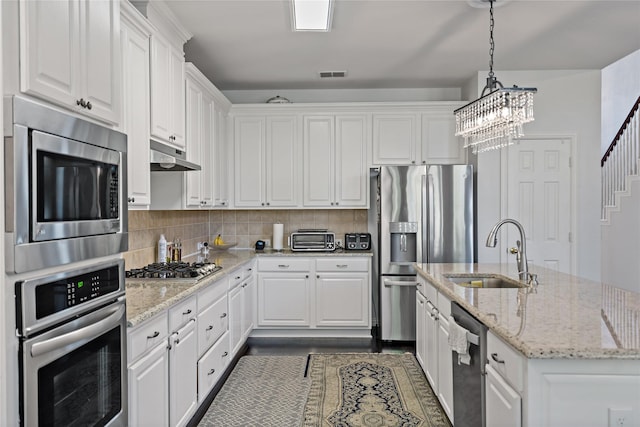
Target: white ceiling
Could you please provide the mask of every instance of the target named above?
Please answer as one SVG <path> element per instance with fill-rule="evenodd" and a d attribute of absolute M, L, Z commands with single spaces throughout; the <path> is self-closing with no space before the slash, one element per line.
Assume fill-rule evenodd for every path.
<path fill-rule="evenodd" d="M 489 9 L 472 6 L 465 0 L 335 0 L 332 31 L 325 33 L 291 32 L 289 0 L 165 0 L 180 21 L 194 36 L 185 46 L 186 60 L 194 63 L 220 90 L 413 88 L 460 87 L 480 70 L 489 70 Z M 495 42 L 494 69 L 499 79 L 499 70 L 601 69 L 640 48 L 640 0 L 514 0 L 499 2 L 495 8 Z M 347 71 L 347 77 L 338 79 L 319 79 L 318 71 Z"/>

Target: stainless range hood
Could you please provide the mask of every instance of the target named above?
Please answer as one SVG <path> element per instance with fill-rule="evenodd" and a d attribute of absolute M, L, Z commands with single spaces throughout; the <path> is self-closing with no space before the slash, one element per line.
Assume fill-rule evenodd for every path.
<path fill-rule="evenodd" d="M 200 166 L 186 160 L 186 154 L 181 150 L 150 140 L 150 170 L 153 171 L 179 172 L 184 171 L 195 171 L 202 170 Z"/>

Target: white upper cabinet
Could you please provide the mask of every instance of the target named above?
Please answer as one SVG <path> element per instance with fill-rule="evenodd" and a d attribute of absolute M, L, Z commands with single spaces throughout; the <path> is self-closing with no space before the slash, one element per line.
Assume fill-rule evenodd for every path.
<path fill-rule="evenodd" d="M 215 111 L 214 134 L 215 142 L 213 146 L 213 159 L 212 164 L 213 170 L 213 194 L 215 207 L 229 207 L 229 188 L 230 182 L 229 178 L 228 153 L 228 148 L 229 140 L 227 132 L 228 128 L 228 111 L 223 110 L 219 105 L 215 105 Z"/>
<path fill-rule="evenodd" d="M 368 208 L 368 185 L 367 148 L 370 142 L 368 129 L 369 123 L 367 114 L 345 114 L 343 115 L 310 115 L 304 117 L 304 135 L 303 139 L 304 151 L 304 207 L 313 207 Z"/>
<path fill-rule="evenodd" d="M 20 91 L 38 97 L 83 114 L 115 125 L 119 124 L 121 111 L 120 64 L 120 2 L 101 0 L 74 0 L 62 1 L 20 1 Z"/>
<path fill-rule="evenodd" d="M 396 164 L 402 165 L 415 164 L 461 164 L 466 163 L 466 152 L 459 138 L 455 136 L 455 118 L 452 111 L 464 104 L 457 102 L 442 102 L 424 106 L 416 106 L 415 111 L 402 111 L 378 113 L 373 113 L 373 129 L 372 162 L 373 166 Z"/>
<path fill-rule="evenodd" d="M 127 3 L 122 3 L 122 23 L 121 27 L 122 59 L 123 109 L 122 130 L 128 135 L 128 208 L 148 208 L 150 204 L 150 167 L 141 167 L 140 162 L 149 158 L 149 63 L 149 39 L 152 29 L 138 11 Z"/>
<path fill-rule="evenodd" d="M 377 113 L 373 115 L 373 134 L 372 163 L 377 166 L 382 165 L 403 165 L 415 163 L 419 156 L 418 133 L 418 116 L 414 113 Z"/>
<path fill-rule="evenodd" d="M 157 29 L 151 36 L 150 51 L 151 116 L 150 125 L 151 137 L 155 140 L 172 146 L 181 150 L 185 150 L 185 78 L 183 45 L 193 36 L 182 25 L 164 2 L 143 0 L 132 0 L 133 5 L 140 10 Z"/>
<path fill-rule="evenodd" d="M 250 116 L 236 117 L 234 121 L 235 169 L 235 207 L 297 207 L 299 203 L 299 181 L 300 167 L 298 140 L 298 121 L 296 116 L 274 115 L 276 116 Z"/>

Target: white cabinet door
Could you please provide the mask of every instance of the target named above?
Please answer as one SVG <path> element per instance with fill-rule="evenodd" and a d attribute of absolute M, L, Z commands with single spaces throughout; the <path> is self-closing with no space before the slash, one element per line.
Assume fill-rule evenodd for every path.
<path fill-rule="evenodd" d="M 149 38 L 150 34 L 141 30 L 123 16 L 121 28 L 122 51 L 123 113 L 122 129 L 128 135 L 128 207 L 145 208 L 150 205 L 150 169 L 146 167 L 140 167 L 140 163 L 149 157 L 150 126 L 149 121 Z"/>
<path fill-rule="evenodd" d="M 444 111 L 440 112 L 426 113 L 422 114 L 421 141 L 421 162 L 424 164 L 462 164 L 466 163 L 466 151 L 461 140 L 455 136 L 455 118 L 452 111 Z"/>
<path fill-rule="evenodd" d="M 203 208 L 209 208 L 214 206 L 214 198 L 213 181 L 214 177 L 213 156 L 213 147 L 215 143 L 215 122 L 216 116 L 214 99 L 209 94 L 205 92 L 202 98 L 202 117 L 201 150 L 201 183 L 200 192 L 201 204 Z"/>
<path fill-rule="evenodd" d="M 326 207 L 334 205 L 335 197 L 334 191 L 335 175 L 335 169 L 334 116 L 304 116 L 304 197 L 304 206 L 313 207 Z"/>
<path fill-rule="evenodd" d="M 169 337 L 171 348 L 169 352 L 169 373 L 170 379 L 169 402 L 170 426 L 182 426 L 187 424 L 197 407 L 197 363 L 198 357 L 196 320 L 192 319 L 184 326 Z"/>
<path fill-rule="evenodd" d="M 229 187 L 228 164 L 229 160 L 227 156 L 228 150 L 227 125 L 228 115 L 222 110 L 215 106 L 214 138 L 212 167 L 213 165 L 213 188 L 214 206 L 219 207 L 229 207 L 229 194 L 228 185 Z"/>
<path fill-rule="evenodd" d="M 22 23 L 20 31 L 21 91 L 44 99 L 88 116 L 117 124 L 120 120 L 121 103 L 120 90 L 120 2 L 102 0 L 88 1 L 20 1 Z"/>
<path fill-rule="evenodd" d="M 264 185 L 263 181 L 264 173 L 264 155 L 265 117 L 239 117 L 235 119 L 235 130 L 234 134 L 235 148 L 235 207 L 254 207 L 263 206 L 264 200 Z"/>
<path fill-rule="evenodd" d="M 151 135 L 160 141 L 170 144 L 180 149 L 185 149 L 184 131 L 185 125 L 184 68 L 184 59 L 182 53 L 177 51 L 166 39 L 156 33 L 151 38 Z"/>
<path fill-rule="evenodd" d="M 266 144 L 265 151 L 266 157 L 264 184 L 265 182 L 265 205 L 273 207 L 296 207 L 299 203 L 298 191 L 300 184 L 298 176 L 300 163 L 299 156 L 299 144 L 297 130 L 297 118 L 293 116 L 274 116 L 266 118 Z"/>
<path fill-rule="evenodd" d="M 229 334 L 231 354 L 235 355 L 240 348 L 242 343 L 243 334 L 242 327 L 242 321 L 244 301 L 243 300 L 242 285 L 238 285 L 229 292 Z"/>
<path fill-rule="evenodd" d="M 335 147 L 335 206 L 361 207 L 365 208 L 369 207 L 368 189 L 369 177 L 367 159 L 367 148 L 369 144 L 368 119 L 367 115 L 337 115 L 335 121 L 336 132 Z"/>
<path fill-rule="evenodd" d="M 388 114 L 373 114 L 373 135 L 372 162 L 374 166 L 397 164 L 403 165 L 415 163 L 418 157 L 417 115 L 412 113 L 390 113 Z"/>
<path fill-rule="evenodd" d="M 249 335 L 254 326 L 255 305 L 256 295 L 255 297 L 256 289 L 256 277 L 251 276 L 241 285 L 243 294 L 242 301 L 243 305 L 242 312 L 242 318 L 241 327 L 243 339 L 246 339 Z"/>
<path fill-rule="evenodd" d="M 519 394 L 509 386 L 492 366 L 486 364 L 486 425 L 494 427 L 519 427 L 522 425 L 521 411 L 521 404 L 522 400 Z"/>
<path fill-rule="evenodd" d="M 129 420 L 129 426 L 151 427 L 164 426 L 169 425 L 168 401 L 169 391 L 169 362 L 166 339 L 141 358 L 130 366 L 128 370 Z"/>
<path fill-rule="evenodd" d="M 202 144 L 203 118 L 203 92 L 199 85 L 187 77 L 185 86 L 186 140 L 185 140 L 187 159 L 201 166 L 201 171 L 192 171 L 185 174 L 185 180 L 186 184 L 185 193 L 185 203 L 187 207 L 200 207 L 202 199 L 201 196 L 201 185 L 204 166 L 200 163 L 204 160 L 201 151 Z"/>
<path fill-rule="evenodd" d="M 260 273 L 258 277 L 258 326 L 310 326 L 310 279 L 308 273 Z"/>
<path fill-rule="evenodd" d="M 425 375 L 435 391 L 437 391 L 439 386 L 438 379 L 438 328 L 437 313 L 435 307 L 431 301 L 427 300 L 426 305 L 425 343 L 425 351 L 424 355 L 425 359 Z"/>
<path fill-rule="evenodd" d="M 438 349 L 438 376 L 437 374 L 438 386 L 437 395 L 443 409 L 453 424 L 453 365 L 452 352 L 448 342 L 449 335 L 448 322 L 441 313 L 438 317 L 437 345 Z"/>
<path fill-rule="evenodd" d="M 225 333 L 201 358 L 198 362 L 198 401 L 200 405 L 207 398 L 208 394 L 215 385 L 229 363 L 231 358 L 229 351 L 229 334 Z"/>
<path fill-rule="evenodd" d="M 343 326 L 364 327 L 369 325 L 369 278 L 368 273 L 333 273 L 321 272 L 316 275 L 315 286 L 316 326 Z"/>
<path fill-rule="evenodd" d="M 426 333 L 425 329 L 426 325 L 426 300 L 422 293 L 416 290 L 416 358 L 425 372 L 426 368 L 425 362 L 426 340 Z"/>
<path fill-rule="evenodd" d="M 80 95 L 91 107 L 87 107 L 83 113 L 114 123 L 119 123 L 121 110 L 120 65 L 121 58 L 120 41 L 120 2 L 103 0 L 87 0 L 81 2 L 80 31 L 82 83 Z"/>

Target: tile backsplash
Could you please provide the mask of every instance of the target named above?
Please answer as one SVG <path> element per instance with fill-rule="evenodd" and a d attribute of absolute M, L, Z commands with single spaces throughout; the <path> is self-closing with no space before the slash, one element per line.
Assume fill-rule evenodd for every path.
<path fill-rule="evenodd" d="M 336 233 L 337 238 L 344 238 L 344 234 L 350 232 L 367 232 L 367 210 L 250 210 L 184 211 L 129 211 L 129 251 L 124 254 L 127 269 L 141 267 L 156 261 L 158 239 L 162 233 L 169 243 L 179 237 L 183 247 L 183 256 L 195 253 L 197 242 L 207 241 L 211 243 L 219 233 L 227 243 L 237 242 L 237 248 L 253 248 L 257 240 L 272 239 L 273 223 L 280 223 L 284 224 L 285 246 L 287 246 L 286 237 L 292 232 L 302 228 L 325 228 Z"/>

